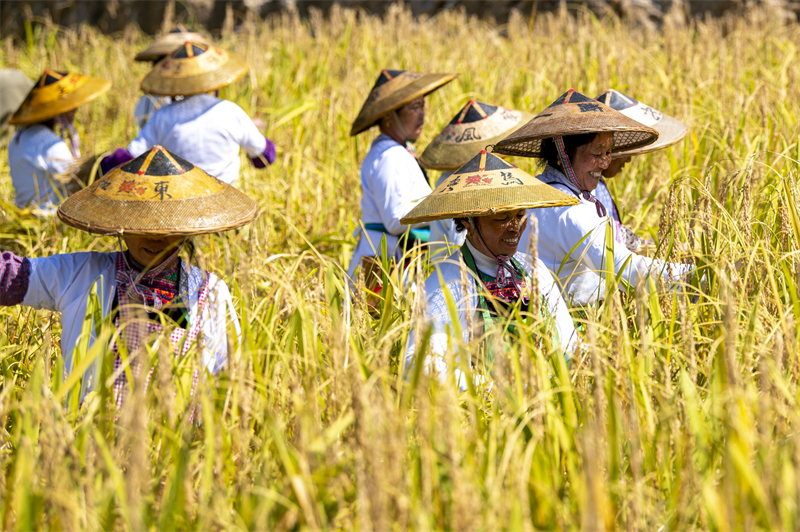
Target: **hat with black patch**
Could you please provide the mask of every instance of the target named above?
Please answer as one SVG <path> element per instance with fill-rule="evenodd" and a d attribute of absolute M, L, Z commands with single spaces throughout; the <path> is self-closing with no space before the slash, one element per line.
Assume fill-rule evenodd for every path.
<path fill-rule="evenodd" d="M 46 69 L 9 120 L 9 124 L 20 125 L 32 124 L 45 121 L 77 108 L 97 98 L 110 89 L 111 81 L 70 72 L 60 72 L 50 69 Z"/>
<path fill-rule="evenodd" d="M 612 132 L 614 140 L 612 152 L 620 152 L 640 148 L 651 144 L 657 140 L 658 132 L 654 129 L 644 125 L 626 116 L 603 103 L 570 89 L 526 124 L 494 145 L 493 152 L 502 154 L 529 157 L 542 157 L 541 147 L 543 139 L 564 136 L 593 133 Z"/>
<path fill-rule="evenodd" d="M 185 27 L 179 24 L 171 31 L 154 40 L 146 49 L 138 53 L 134 59 L 137 61 L 156 61 L 171 53 L 188 41 L 191 41 L 203 44 L 211 44 L 202 34 L 188 31 Z"/>
<path fill-rule="evenodd" d="M 425 96 L 453 80 L 458 74 L 448 74 L 424 73 L 401 70 L 382 70 L 377 80 L 360 111 L 352 126 L 350 134 L 354 136 L 374 126 L 381 118 L 407 104 L 417 98 Z"/>
<path fill-rule="evenodd" d="M 247 72 L 248 67 L 246 61 L 238 55 L 213 45 L 192 41 L 187 41 L 155 65 L 152 71 L 146 75 L 141 84 L 142 92 L 162 96 L 171 96 L 200 94 L 216 90 L 233 83 Z"/>
<path fill-rule="evenodd" d="M 239 190 L 215 178 L 161 146 L 154 146 L 151 150 L 113 170 L 97 182 L 69 197 L 58 209 L 58 216 L 66 224 L 91 233 L 110 235 L 193 235 L 223 231 L 246 224 L 257 215 L 258 208 L 255 202 Z"/>
<path fill-rule="evenodd" d="M 688 134 L 688 127 L 678 120 L 640 102 L 633 98 L 611 88 L 596 98 L 596 99 L 628 117 L 656 130 L 659 136 L 657 141 L 649 145 L 640 148 L 614 153 L 614 158 L 621 158 L 650 152 L 671 146 L 682 140 Z"/>
<path fill-rule="evenodd" d="M 478 217 L 521 209 L 525 209 L 574 205 L 578 203 L 578 199 L 544 183 L 529 174 L 489 152 L 482 150 L 452 174 L 399 221 L 406 225 L 436 220 L 463 217 Z"/>
<path fill-rule="evenodd" d="M 438 170 L 455 170 L 468 161 L 479 151 L 495 143 L 524 125 L 532 118 L 532 114 L 470 100 L 441 131 L 426 148 L 418 160 L 427 168 Z"/>

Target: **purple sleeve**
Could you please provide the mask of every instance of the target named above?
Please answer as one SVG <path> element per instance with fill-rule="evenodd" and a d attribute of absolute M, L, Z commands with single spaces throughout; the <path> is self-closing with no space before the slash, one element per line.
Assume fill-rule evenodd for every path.
<path fill-rule="evenodd" d="M 107 174 L 112 169 L 124 163 L 134 159 L 131 153 L 127 149 L 117 148 L 114 153 L 104 158 L 101 162 L 101 170 L 103 175 Z"/>
<path fill-rule="evenodd" d="M 28 290 L 31 269 L 31 265 L 29 259 L 19 257 L 10 252 L 3 252 L 0 256 L 0 306 L 11 306 L 21 304 Z"/>
<path fill-rule="evenodd" d="M 265 137 L 266 143 L 266 147 L 262 153 L 255 157 L 251 157 L 250 159 L 255 168 L 261 169 L 266 168 L 267 164 L 273 164 L 276 158 L 276 149 L 274 143 Z"/>

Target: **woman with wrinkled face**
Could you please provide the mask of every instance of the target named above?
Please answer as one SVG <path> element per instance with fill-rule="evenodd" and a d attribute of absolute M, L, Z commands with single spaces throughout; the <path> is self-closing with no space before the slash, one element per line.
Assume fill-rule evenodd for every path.
<path fill-rule="evenodd" d="M 415 223 L 419 220 L 452 220 L 458 233 L 465 235 L 464 242 L 452 255 L 436 264 L 435 270 L 425 282 L 425 325 L 433 328 L 429 348 L 425 353 L 417 354 L 413 331 L 406 351 L 406 367 L 424 364 L 424 370 L 444 381 L 448 375 L 447 360 L 450 353 L 456 361 L 462 352 L 459 348 L 460 341 L 471 355 L 468 363 L 473 375 L 466 375 L 460 362 L 454 369 L 460 391 L 466 390 L 471 377 L 477 382 L 491 378 L 491 364 L 482 367 L 475 354 L 480 347 L 488 354 L 495 345 L 505 342 L 504 331 L 515 331 L 514 318 L 516 311 L 527 313 L 533 308 L 542 308 L 541 320 L 547 333 L 542 335 L 543 353 L 569 357 L 575 350 L 577 337 L 568 309 L 552 276 L 543 263 L 528 256 L 519 250 L 527 223 L 526 209 L 552 204 L 575 204 L 574 198 L 540 183 L 534 177 L 484 151 L 447 178 L 439 188 L 403 219 L 403 223 Z M 454 323 L 448 300 L 455 303 L 458 325 Z M 488 338 L 501 334 L 500 343 Z M 468 277 L 465 283 L 461 274 L 465 269 Z M 539 294 L 534 294 L 534 286 L 538 286 Z"/>
<path fill-rule="evenodd" d="M 661 277 L 670 283 L 686 280 L 694 268 L 689 265 L 657 261 L 631 252 L 625 245 L 626 228 L 609 216 L 607 206 L 595 194 L 604 172 L 608 170 L 614 153 L 649 145 L 658 138 L 658 133 L 653 129 L 627 117 L 605 105 L 572 90 L 563 95 L 519 131 L 497 144 L 495 151 L 506 154 L 535 157 L 541 160 L 543 169 L 538 179 L 577 198 L 577 205 L 531 210 L 530 215 L 536 218 L 538 230 L 537 249 L 540 258 L 558 276 L 565 299 L 571 306 L 581 306 L 599 302 L 606 296 L 604 277 L 611 270 L 626 283 L 637 286 L 649 277 Z M 608 257 L 613 257 L 614 266 L 604 264 Z M 529 228 L 522 242 L 527 242 L 531 237 Z"/>

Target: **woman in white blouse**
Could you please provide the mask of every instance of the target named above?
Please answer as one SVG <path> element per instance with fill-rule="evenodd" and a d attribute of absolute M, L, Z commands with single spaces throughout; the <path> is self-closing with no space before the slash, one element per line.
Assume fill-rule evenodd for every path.
<path fill-rule="evenodd" d="M 128 249 L 110 253 L 84 252 L 25 258 L 7 252 L 0 255 L 0 306 L 22 305 L 60 312 L 62 325 L 61 346 L 64 359 L 65 377 L 74 371 L 83 371 L 80 400 L 97 385 L 100 357 L 86 367 L 75 361 L 87 361 L 101 323 L 88 327 L 84 322 L 94 316 L 86 304 L 95 292 L 103 320 L 108 320 L 118 334 L 111 337 L 109 347 L 113 352 L 116 375 L 113 390 L 117 406 L 121 405 L 127 390 L 127 372 L 122 370 L 121 345 L 137 373 L 141 365 L 136 359 L 145 343 L 151 344 L 161 338 L 168 342 L 176 356 L 184 356 L 193 348 L 201 354 L 202 366 L 211 372 L 218 372 L 227 362 L 229 335 L 239 335 L 239 324 L 227 284 L 215 275 L 192 265 L 191 235 L 224 231 L 247 223 L 257 215 L 257 205 L 244 194 L 157 145 L 141 156 L 123 165 L 68 199 L 58 210 L 58 215 L 66 224 L 94 233 L 118 236 Z M 181 260 L 182 248 L 189 248 L 188 260 Z"/>
<path fill-rule="evenodd" d="M 631 285 L 636 286 L 649 277 L 661 277 L 669 282 L 684 281 L 693 269 L 690 265 L 663 262 L 638 255 L 619 242 L 619 232 L 627 230 L 609 217 L 606 206 L 596 198 L 594 192 L 614 153 L 649 145 L 658 138 L 658 133 L 653 129 L 625 116 L 602 103 L 570 90 L 515 133 L 499 142 L 494 148 L 499 153 L 541 158 L 546 166 L 537 179 L 580 199 L 579 205 L 532 210 L 529 214 L 538 220 L 538 255 L 561 282 L 564 297 L 570 305 L 585 305 L 600 302 L 605 296 L 605 258 L 613 255 L 613 273 Z"/>
<path fill-rule="evenodd" d="M 411 331 L 406 354 L 406 368 L 422 363 L 426 371 L 444 381 L 448 376 L 447 358 L 451 353 L 457 366 L 452 368 L 460 391 L 466 391 L 470 377 L 463 374 L 463 363 L 459 359 L 460 347 L 466 348 L 470 355 L 468 365 L 477 382 L 491 377 L 495 346 L 508 339 L 504 330 L 516 335 L 513 317 L 519 312 L 537 322 L 543 332 L 539 340 L 542 354 L 570 357 L 577 347 L 577 336 L 568 309 L 552 276 L 542 262 L 518 251 L 527 222 L 526 210 L 552 206 L 577 204 L 575 198 L 542 183 L 518 168 L 484 150 L 447 178 L 440 187 L 411 211 L 402 221 L 406 224 L 451 219 L 459 233 L 466 233 L 463 245 L 447 259 L 436 264 L 436 270 L 425 280 L 425 325 L 432 328 L 428 352 L 418 352 L 421 331 Z M 455 316 L 451 313 L 448 298 L 455 306 Z"/>
<path fill-rule="evenodd" d="M 348 270 L 348 277 L 354 281 L 356 269 L 361 266 L 361 272 L 370 273 L 370 258 L 380 254 L 381 240 L 385 237 L 387 252 L 398 261 L 404 249 L 397 244 L 407 229 L 399 221 L 418 202 L 432 192 L 427 177 L 418 162 L 413 144 L 420 137 L 425 121 L 425 96 L 455 78 L 454 74 L 428 74 L 399 70 L 383 70 L 352 126 L 351 135 L 357 135 L 378 124 L 380 133 L 373 142 L 361 166 L 361 218 L 365 230 L 357 229 L 360 238 L 352 256 Z M 413 226 L 409 238 L 427 241 L 429 232 L 426 223 Z"/>

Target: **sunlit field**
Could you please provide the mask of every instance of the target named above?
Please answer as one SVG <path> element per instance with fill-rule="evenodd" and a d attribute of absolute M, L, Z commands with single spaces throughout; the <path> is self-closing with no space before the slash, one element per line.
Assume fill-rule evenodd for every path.
<path fill-rule="evenodd" d="M 244 329 L 225 372 L 202 379 L 192 402 L 187 399 L 187 377 L 201 362 L 196 353 L 178 361 L 162 348 L 148 351 L 157 372 L 145 393 L 139 376 L 116 422 L 108 404 L 112 381 L 103 380 L 80 408 L 76 399 L 80 373 L 63 382 L 59 315 L 17 307 L 0 310 L 0 528 L 8 530 L 458 529 L 797 530 L 800 526 L 800 361 L 798 355 L 800 215 L 799 211 L 800 25 L 780 25 L 766 10 L 720 20 L 688 23 L 673 15 L 657 30 L 578 12 L 519 17 L 500 27 L 453 12 L 416 20 L 398 7 L 382 19 L 334 8 L 329 18 L 285 16 L 242 22 L 237 32 L 225 31 L 218 43 L 248 58 L 250 74 L 222 92 L 253 116 L 261 116 L 279 150 L 276 165 L 258 172 L 244 160 L 240 185 L 261 207 L 255 223 L 227 234 L 196 238 L 198 263 L 229 281 Z M 495 385 L 458 394 L 454 382 L 442 384 L 417 374 L 405 381 L 401 364 L 409 329 L 421 323 L 420 301 L 395 280 L 377 320 L 369 314 L 363 293 L 351 297 L 342 284 L 360 217 L 359 164 L 376 132 L 350 138 L 348 129 L 382 67 L 460 73 L 458 79 L 427 99 L 427 127 L 418 145 L 421 149 L 469 98 L 536 113 L 570 87 L 592 96 L 613 87 L 688 123 L 692 132 L 675 148 L 636 158 L 610 185 L 631 228 L 664 244 L 658 254 L 675 256 L 670 241 L 686 242 L 709 283 L 696 302 L 660 286 L 618 293 L 580 317 L 584 347 L 570 365 L 538 344 L 536 323 L 524 323 L 490 377 Z M 77 112 L 84 153 L 110 151 L 135 137 L 133 110 L 148 65 L 131 61 L 149 39 L 135 29 L 109 37 L 88 28 L 67 30 L 35 24 L 27 39 L 5 39 L 0 48 L 0 66 L 18 68 L 34 79 L 46 67 L 110 78 L 113 91 Z M 116 239 L 95 237 L 15 208 L 5 148 L 0 153 L 0 248 L 30 257 L 82 250 L 117 250 Z M 113 355 L 100 345 L 76 354 L 86 365 L 99 357 L 107 370 Z M 512 162 L 534 173 L 536 161 L 516 158 Z M 427 274 L 422 262 L 413 275 Z M 200 422 L 188 421 L 193 407 Z"/>

